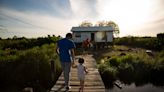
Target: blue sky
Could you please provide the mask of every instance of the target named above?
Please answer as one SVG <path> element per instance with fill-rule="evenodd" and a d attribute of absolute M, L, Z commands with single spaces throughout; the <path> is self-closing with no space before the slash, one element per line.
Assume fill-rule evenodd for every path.
<path fill-rule="evenodd" d="M 86 21 L 86 20 L 91 22 L 94 24 L 99 21 L 109 21 L 111 20 L 118 24 L 120 29 L 120 36 L 126 36 L 130 35 L 137 36 L 154 36 L 158 33 L 164 32 L 164 0 L 0 0 L 0 37 L 2 38 L 6 38 L 15 36 L 22 37 L 22 36 L 30 38 L 33 37 L 41 37 L 49 35 L 58 35 L 65 36 L 66 33 L 70 31 L 73 26 L 78 26 L 82 21 Z"/>

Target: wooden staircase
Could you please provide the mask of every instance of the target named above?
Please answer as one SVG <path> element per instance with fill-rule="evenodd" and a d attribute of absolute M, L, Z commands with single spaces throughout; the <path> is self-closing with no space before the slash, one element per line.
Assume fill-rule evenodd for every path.
<path fill-rule="evenodd" d="M 82 59 L 83 57 L 85 61 L 84 65 L 85 64 L 87 68 L 89 73 L 87 75 L 86 73 L 85 81 L 84 92 L 105 92 L 105 87 L 102 80 L 100 75 L 96 66 L 96 62 L 94 58 L 93 59 L 92 55 L 83 55 L 79 56 L 76 56 L 76 58 L 82 57 Z M 77 76 L 77 70 L 76 68 L 72 68 L 71 70 L 71 74 L 70 83 L 71 88 L 72 89 L 68 90 L 65 89 L 63 83 L 64 85 L 64 81 L 63 72 L 61 75 L 54 86 L 52 87 L 50 92 L 79 92 L 79 87 L 80 87 L 79 83 L 80 84 L 78 79 Z M 78 64 L 77 59 L 75 63 Z"/>

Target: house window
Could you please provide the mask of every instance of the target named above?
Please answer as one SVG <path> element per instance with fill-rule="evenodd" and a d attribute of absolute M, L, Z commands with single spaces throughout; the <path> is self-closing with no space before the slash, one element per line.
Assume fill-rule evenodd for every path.
<path fill-rule="evenodd" d="M 76 37 L 81 37 L 81 34 L 80 33 L 76 33 L 75 36 Z"/>

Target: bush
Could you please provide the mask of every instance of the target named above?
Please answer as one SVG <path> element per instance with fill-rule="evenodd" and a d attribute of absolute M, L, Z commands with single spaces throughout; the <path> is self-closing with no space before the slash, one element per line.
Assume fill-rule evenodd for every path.
<path fill-rule="evenodd" d="M 108 66 L 104 64 L 100 64 L 99 66 L 99 70 L 104 83 L 107 88 L 110 88 L 115 80 L 116 80 L 117 70 L 116 68 Z"/>
<path fill-rule="evenodd" d="M 126 63 L 121 63 L 118 68 L 118 73 L 119 71 L 118 76 L 118 78 L 125 83 L 128 84 L 132 83 L 134 80 L 134 68 L 132 64 Z"/>
<path fill-rule="evenodd" d="M 136 47 L 148 49 L 159 50 L 159 46 L 158 43 L 159 43 L 157 38 L 155 37 L 136 37 L 130 36 L 128 37 L 116 38 L 114 41 L 115 44 L 118 45 L 124 45 L 134 47 Z"/>
<path fill-rule="evenodd" d="M 154 57 L 154 59 L 150 56 L 149 56 L 145 53 L 141 51 L 142 52 L 137 53 L 129 54 L 131 55 L 121 56 L 114 56 L 106 60 L 104 58 L 105 62 L 100 64 L 99 69 L 100 73 L 102 76 L 102 78 L 106 86 L 110 86 L 109 82 L 113 82 L 114 80 L 118 79 L 126 84 L 128 84 L 135 83 L 137 87 L 138 86 L 143 85 L 147 83 L 152 83 L 155 85 L 160 86 L 164 85 L 164 59 L 163 54 L 164 56 L 164 51 L 162 51 Z"/>
<path fill-rule="evenodd" d="M 51 88 L 54 84 L 55 82 L 51 75 L 51 64 L 50 60 L 52 59 L 55 60 L 55 68 L 59 68 L 56 70 L 59 71 L 57 76 L 55 74 L 56 80 L 59 75 L 61 71 L 60 72 L 59 60 L 55 52 L 55 44 L 51 44 L 49 45 L 44 45 L 41 47 L 35 47 L 35 48 L 23 51 L 20 51 L 14 55 L 5 55 L 0 57 L 0 78 L 1 84 L 0 86 L 3 88 L 0 88 L 1 89 L 7 89 L 13 86 L 17 86 L 20 90 L 25 87 L 28 86 L 32 87 L 34 88 L 34 92 L 46 92 L 46 90 Z"/>
<path fill-rule="evenodd" d="M 108 61 L 110 66 L 117 67 L 119 64 L 120 63 L 118 59 L 116 58 L 118 57 L 113 57 L 108 60 L 110 61 Z"/>

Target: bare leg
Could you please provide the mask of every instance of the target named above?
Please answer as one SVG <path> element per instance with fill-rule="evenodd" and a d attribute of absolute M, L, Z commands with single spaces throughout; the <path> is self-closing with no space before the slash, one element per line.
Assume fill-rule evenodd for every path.
<path fill-rule="evenodd" d="M 81 79 L 80 81 L 80 85 L 79 92 L 81 92 Z"/>
<path fill-rule="evenodd" d="M 84 80 L 80 80 L 80 85 L 81 91 L 79 92 L 83 92 L 84 86 Z"/>

